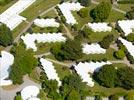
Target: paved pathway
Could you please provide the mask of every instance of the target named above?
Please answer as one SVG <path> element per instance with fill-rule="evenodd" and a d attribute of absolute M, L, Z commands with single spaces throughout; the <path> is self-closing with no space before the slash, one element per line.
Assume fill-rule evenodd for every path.
<path fill-rule="evenodd" d="M 41 85 L 34 82 L 29 79 L 27 75 L 25 76 L 24 77 L 24 83 L 18 86 L 14 89 L 8 90 L 6 90 L 0 87 L 0 100 L 13 100 L 14 96 L 15 98 L 16 92 L 22 91 L 21 90 L 25 87 L 30 85 L 34 85 L 40 88 L 42 87 L 40 87 Z"/>
<path fill-rule="evenodd" d="M 44 53 L 39 55 L 36 55 L 33 57 L 40 58 L 44 56 L 47 56 L 51 54 L 51 52 L 46 52 L 48 53 Z"/>
<path fill-rule="evenodd" d="M 75 64 L 76 63 L 67 63 L 61 62 L 48 58 L 45 59 L 47 60 L 57 64 L 68 67 L 69 68 L 73 67 L 71 66 Z"/>

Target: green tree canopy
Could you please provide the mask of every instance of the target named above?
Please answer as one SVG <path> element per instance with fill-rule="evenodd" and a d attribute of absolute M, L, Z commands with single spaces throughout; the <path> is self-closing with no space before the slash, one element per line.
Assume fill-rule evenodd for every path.
<path fill-rule="evenodd" d="M 15 60 L 13 66 L 12 64 L 10 75 L 10 79 L 13 80 L 14 85 L 15 84 L 21 84 L 23 82 L 22 79 L 23 75 L 28 74 L 30 74 L 33 69 L 38 65 L 38 61 L 37 60 L 34 56 L 34 52 L 33 54 L 32 50 L 26 50 L 23 46 L 19 45 L 20 46 L 14 46 L 11 51 L 14 55 L 15 56 Z"/>
<path fill-rule="evenodd" d="M 67 40 L 66 43 L 61 44 L 63 45 L 59 45 L 52 47 L 51 51 L 55 56 L 58 60 L 76 60 L 81 58 L 82 56 L 82 49 L 81 42 L 77 40 Z"/>
<path fill-rule="evenodd" d="M 111 65 L 104 65 L 98 72 L 94 74 L 94 77 L 98 83 L 106 87 L 109 87 L 110 88 L 115 86 L 115 82 L 117 78 L 117 75 L 115 67 L 114 67 Z"/>
<path fill-rule="evenodd" d="M 114 40 L 114 36 L 111 34 L 109 35 L 108 35 L 105 37 L 103 39 L 100 43 L 100 46 L 105 49 L 108 49 L 110 45 Z"/>
<path fill-rule="evenodd" d="M 96 22 L 105 22 L 103 21 L 107 20 L 108 16 L 109 17 L 111 10 L 112 7 L 110 3 L 106 2 L 101 2 L 100 4 L 95 7 L 95 8 L 91 10 L 90 15 L 94 20 Z"/>
<path fill-rule="evenodd" d="M 13 41 L 12 34 L 12 33 L 8 27 L 4 24 L 1 24 L 0 22 L 0 45 L 5 46 L 11 45 Z"/>
<path fill-rule="evenodd" d="M 118 80 L 121 82 L 118 82 L 118 86 L 125 87 L 123 88 L 130 89 L 134 89 L 134 70 L 132 68 L 128 67 L 125 67 L 118 69 L 117 74 Z"/>

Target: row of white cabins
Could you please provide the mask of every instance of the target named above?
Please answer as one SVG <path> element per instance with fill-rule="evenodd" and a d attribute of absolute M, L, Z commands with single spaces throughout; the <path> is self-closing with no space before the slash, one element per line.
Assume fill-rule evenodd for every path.
<path fill-rule="evenodd" d="M 18 26 L 22 21 L 27 19 L 19 15 L 22 11 L 23 11 L 29 6 L 37 0 L 20 0 L 0 15 L 0 22 L 4 23 L 5 24 L 12 30 Z M 66 41 L 66 39 L 63 35 L 62 37 L 62 33 L 52 33 L 54 34 L 46 33 L 42 33 L 44 34 L 38 33 L 35 34 L 26 34 L 25 36 L 21 36 L 21 38 L 25 44 L 27 49 L 31 48 L 35 51 L 37 51 L 37 47 L 36 46 L 35 41 L 37 41 L 37 43 L 56 42 L 62 42 Z M 99 69 L 104 65 L 107 64 L 111 64 L 111 62 L 107 61 L 109 62 L 95 62 L 97 63 L 91 62 L 85 62 L 83 63 L 81 62 L 76 65 L 73 65 L 78 75 L 80 75 L 83 81 L 83 82 L 87 82 L 87 86 L 88 85 L 91 87 L 95 86 L 94 85 L 94 83 L 89 73 L 91 73 L 91 74 Z M 1 52 L 0 63 L 0 86 L 10 85 L 12 84 L 12 80 L 8 80 L 9 74 L 9 70 L 14 61 L 14 56 L 7 52 L 3 51 Z M 78 11 L 82 8 L 84 7 L 79 4 L 80 3 L 65 3 L 58 5 L 66 20 L 66 24 L 67 23 L 71 25 L 78 24 L 76 20 L 73 16 L 71 12 L 72 11 Z M 41 57 L 40 62 L 49 80 L 57 80 L 60 87 L 61 83 L 61 82 L 55 69 L 52 62 L 45 60 L 47 59 L 42 58 Z M 96 43 L 94 43 L 90 45 L 86 43 L 81 45 L 83 45 L 83 53 L 88 54 L 95 54 L 106 53 L 106 50 L 100 47 L 100 45 Z M 132 33 L 132 29 L 134 29 L 134 20 L 121 20 L 123 21 L 118 21 L 118 24 L 125 34 L 126 37 L 128 34 Z M 111 31 L 112 29 L 112 27 L 108 26 L 108 23 L 88 23 L 88 27 L 92 29 L 95 32 L 104 32 Z M 59 27 L 59 23 L 57 22 L 53 19 L 36 19 L 34 22 L 34 24 L 40 27 L 50 27 L 48 26 L 55 27 Z M 130 42 L 120 37 L 119 40 L 125 45 L 127 49 L 134 58 L 134 45 Z M 31 96 L 37 100 L 39 100 L 39 98 L 36 98 L 36 97 L 38 93 L 38 90 L 35 86 L 36 93 L 34 93 L 28 92 L 32 94 L 27 98 L 32 98 L 31 97 Z M 22 98 L 28 97 L 27 96 L 24 91 L 29 91 L 29 89 L 25 88 L 27 89 L 22 90 Z M 30 88 L 32 87 L 27 87 Z"/>

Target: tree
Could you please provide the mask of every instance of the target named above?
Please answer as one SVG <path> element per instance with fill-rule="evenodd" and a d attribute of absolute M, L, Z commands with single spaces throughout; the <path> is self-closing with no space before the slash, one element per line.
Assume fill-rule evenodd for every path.
<path fill-rule="evenodd" d="M 12 33 L 8 27 L 4 24 L 1 24 L 0 22 L 0 45 L 5 46 L 11 45 L 13 41 L 12 34 Z"/>
<path fill-rule="evenodd" d="M 81 42 L 77 40 L 67 40 L 66 43 L 65 43 L 60 46 L 57 45 L 57 46 L 52 47 L 51 51 L 58 60 L 76 60 L 81 58 L 82 56 L 82 49 Z"/>
<path fill-rule="evenodd" d="M 115 86 L 115 82 L 117 78 L 116 70 L 115 67 L 114 67 L 111 65 L 104 65 L 99 71 L 94 73 L 94 78 L 99 84 L 104 86 L 110 88 Z"/>
<path fill-rule="evenodd" d="M 79 3 L 81 3 L 81 5 L 87 7 L 91 4 L 91 0 L 78 0 Z"/>
<path fill-rule="evenodd" d="M 38 65 L 38 61 L 37 60 L 34 56 L 34 52 L 33 54 L 32 50 L 25 50 L 24 46 L 20 45 L 18 46 L 14 46 L 11 50 L 11 51 L 13 54 L 15 58 L 14 63 L 11 68 L 10 75 L 10 79 L 13 80 L 14 85 L 15 84 L 20 84 L 24 81 L 22 81 L 23 75 L 28 74 L 30 74 L 33 69 Z"/>
<path fill-rule="evenodd" d="M 134 70 L 132 68 L 128 67 L 124 67 L 117 70 L 117 76 L 120 82 L 117 83 L 118 86 L 128 89 L 134 89 Z M 111 74 L 110 73 L 110 75 L 111 75 Z"/>
<path fill-rule="evenodd" d="M 82 80 L 78 75 L 74 74 L 72 75 L 71 75 L 64 77 L 63 81 L 62 82 L 62 86 L 60 88 L 60 93 L 64 98 L 68 98 L 66 99 L 69 100 L 70 99 L 71 100 L 76 98 L 80 98 L 85 96 L 85 90 L 86 86 L 85 88 L 86 84 L 87 83 L 83 83 Z M 71 94 L 72 95 L 75 94 L 74 98 L 73 96 L 72 99 L 69 98 L 71 98 Z M 69 95 L 70 97 L 67 96 Z M 80 99 L 75 99 L 78 100 Z"/>
<path fill-rule="evenodd" d="M 84 18 L 89 16 L 89 12 L 88 8 L 84 8 L 80 9 L 81 10 L 77 13 L 81 16 L 80 17 Z"/>
<path fill-rule="evenodd" d="M 121 50 L 119 50 L 115 52 L 114 53 L 115 57 L 118 59 L 122 59 L 126 56 L 125 55 L 124 51 L 120 49 Z"/>
<path fill-rule="evenodd" d="M 111 34 L 112 35 L 108 35 L 105 37 L 103 39 L 100 43 L 100 46 L 105 49 L 108 49 L 110 45 L 114 40 L 114 36 Z"/>
<path fill-rule="evenodd" d="M 101 2 L 100 4 L 95 7 L 95 8 L 91 10 L 90 15 L 94 20 L 96 22 L 105 22 L 103 21 L 107 20 L 108 16 L 109 17 L 111 10 L 112 7 L 110 3 L 106 2 Z"/>

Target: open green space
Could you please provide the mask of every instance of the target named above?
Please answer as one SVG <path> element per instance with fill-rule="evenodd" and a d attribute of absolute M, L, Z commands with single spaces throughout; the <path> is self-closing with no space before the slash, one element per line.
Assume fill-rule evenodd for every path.
<path fill-rule="evenodd" d="M 46 10 L 47 10 L 52 7 L 59 3 L 61 1 L 59 0 L 37 0 L 37 1 L 22 13 L 20 14 L 23 16 L 27 18 L 27 20 L 31 21 L 32 20 L 37 17 Z M 31 12 L 33 13 L 28 13 Z"/>
<path fill-rule="evenodd" d="M 57 73 L 60 78 L 61 81 L 65 76 L 69 76 L 71 74 L 70 70 L 71 71 L 70 69 L 65 66 L 64 66 L 54 63 L 55 68 Z"/>
<path fill-rule="evenodd" d="M 15 3 L 18 1 L 16 0 L 12 0 L 11 2 L 5 5 L 0 5 L 0 13 L 2 13 L 3 12 Z"/>
<path fill-rule="evenodd" d="M 12 31 L 13 35 L 14 40 L 26 27 L 27 27 L 28 23 L 24 22 L 21 23 L 21 24 Z"/>

